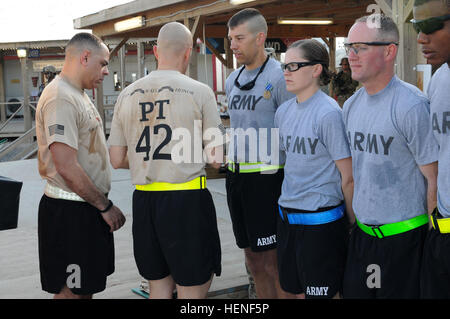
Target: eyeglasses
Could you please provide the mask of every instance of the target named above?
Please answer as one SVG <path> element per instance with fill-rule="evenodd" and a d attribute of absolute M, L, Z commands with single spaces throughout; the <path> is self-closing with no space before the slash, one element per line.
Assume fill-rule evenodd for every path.
<path fill-rule="evenodd" d="M 291 62 L 286 64 L 282 63 L 281 65 L 281 69 L 284 71 L 294 72 L 298 70 L 303 67 L 308 66 L 319 64 L 321 64 L 324 62 L 316 61 L 312 61 L 310 62 Z"/>
<path fill-rule="evenodd" d="M 253 89 L 254 86 L 258 77 L 263 71 L 270 57 L 269 54 L 257 74 L 253 80 L 243 85 L 241 85 L 238 81 L 238 79 L 242 72 L 245 68 L 245 66 L 242 67 L 239 73 L 234 82 L 234 85 L 241 90 L 243 90 L 247 91 Z"/>
<path fill-rule="evenodd" d="M 413 27 L 417 33 L 431 34 L 443 28 L 444 26 L 444 22 L 450 19 L 450 14 L 445 15 L 421 20 L 411 19 L 410 22 L 412 22 Z"/>
<path fill-rule="evenodd" d="M 392 45 L 390 44 L 398 45 L 398 43 L 394 42 L 355 42 L 351 43 L 344 43 L 344 47 L 347 55 L 349 55 L 350 51 L 353 51 L 357 56 L 360 52 L 364 52 L 369 49 L 367 48 L 370 46 L 383 46 Z"/>

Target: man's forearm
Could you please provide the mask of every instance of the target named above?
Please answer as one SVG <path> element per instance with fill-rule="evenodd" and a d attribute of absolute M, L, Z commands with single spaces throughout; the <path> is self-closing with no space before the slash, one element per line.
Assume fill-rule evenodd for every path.
<path fill-rule="evenodd" d="M 87 202 L 93 206 L 101 210 L 107 207 L 109 202 L 107 198 L 94 184 L 79 164 L 76 164 L 70 167 L 64 167 L 58 172 L 63 178 L 66 183 L 71 190 L 76 193 Z"/>

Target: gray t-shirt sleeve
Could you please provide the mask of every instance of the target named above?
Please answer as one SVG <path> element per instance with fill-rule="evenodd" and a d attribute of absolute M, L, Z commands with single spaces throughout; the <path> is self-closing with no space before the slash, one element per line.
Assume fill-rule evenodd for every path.
<path fill-rule="evenodd" d="M 324 116 L 320 122 L 318 129 L 318 135 L 320 140 L 323 144 L 334 161 L 346 158 L 351 157 L 351 156 L 342 116 L 342 112 L 340 110 L 336 110 L 328 113 Z"/>
<path fill-rule="evenodd" d="M 424 165 L 432 163 L 438 160 L 438 145 L 433 135 L 430 118 L 429 109 L 429 103 L 426 102 L 415 104 L 406 114 L 400 124 L 400 129 L 406 140 L 407 145 L 415 160 L 418 165 Z"/>

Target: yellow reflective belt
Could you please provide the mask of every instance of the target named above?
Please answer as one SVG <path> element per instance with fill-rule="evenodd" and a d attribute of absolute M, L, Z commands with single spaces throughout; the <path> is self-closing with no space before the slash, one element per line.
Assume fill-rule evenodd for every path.
<path fill-rule="evenodd" d="M 145 191 L 168 191 L 185 190 L 189 190 L 206 189 L 206 176 L 200 176 L 190 181 L 183 183 L 175 183 L 159 182 L 155 182 L 150 184 L 142 185 L 136 185 L 136 190 Z"/>
<path fill-rule="evenodd" d="M 228 161 L 228 168 L 231 172 L 248 173 L 260 172 L 265 171 L 276 170 L 280 169 L 284 167 L 284 165 L 272 165 L 261 162 L 251 163 L 235 163 L 232 161 Z"/>
<path fill-rule="evenodd" d="M 441 233 L 450 233 L 450 218 L 438 218 L 437 213 L 437 209 L 435 209 L 432 214 L 431 217 L 432 225 L 434 229 L 435 229 Z"/>

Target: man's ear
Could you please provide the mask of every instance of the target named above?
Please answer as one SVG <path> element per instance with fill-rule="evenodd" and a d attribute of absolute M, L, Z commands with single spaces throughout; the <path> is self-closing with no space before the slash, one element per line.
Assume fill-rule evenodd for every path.
<path fill-rule="evenodd" d="M 91 52 L 89 50 L 85 50 L 81 53 L 80 58 L 80 63 L 85 66 L 86 66 L 91 55 Z"/>
<path fill-rule="evenodd" d="M 387 46 L 386 45 L 385 56 L 388 61 L 395 61 L 397 54 L 398 50 L 398 46 L 393 44 L 391 44 Z"/>
<path fill-rule="evenodd" d="M 256 40 L 258 45 L 264 45 L 267 36 L 266 35 L 264 32 L 259 32 L 256 36 Z"/>
<path fill-rule="evenodd" d="M 190 47 L 188 48 L 187 48 L 185 52 L 185 56 L 184 57 L 186 62 L 190 62 L 188 61 L 190 60 L 193 48 L 194 47 Z"/>
<path fill-rule="evenodd" d="M 153 47 L 153 52 L 156 59 L 159 60 L 158 48 L 155 44 Z"/>

